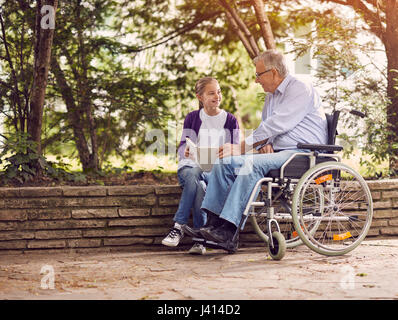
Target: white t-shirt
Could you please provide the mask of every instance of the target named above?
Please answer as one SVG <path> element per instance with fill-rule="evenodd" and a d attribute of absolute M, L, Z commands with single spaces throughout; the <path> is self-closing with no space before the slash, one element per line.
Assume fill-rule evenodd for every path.
<path fill-rule="evenodd" d="M 203 108 L 202 108 L 199 114 L 200 118 L 202 122 L 199 132 L 198 137 L 198 146 L 207 147 L 219 147 L 225 143 L 225 131 L 224 127 L 226 120 L 227 116 L 227 112 L 225 110 L 221 110 L 218 114 L 214 116 L 210 116 L 205 112 Z"/>
<path fill-rule="evenodd" d="M 199 130 L 198 137 L 198 141 L 197 145 L 203 147 L 217 147 L 221 146 L 226 143 L 226 135 L 224 127 L 227 117 L 227 113 L 225 110 L 221 110 L 218 114 L 213 116 L 209 116 L 204 110 L 204 108 L 202 108 L 199 113 L 199 116 L 202 122 Z M 199 166 L 191 159 L 184 158 L 179 161 L 178 165 L 178 169 L 186 165 L 194 167 Z"/>

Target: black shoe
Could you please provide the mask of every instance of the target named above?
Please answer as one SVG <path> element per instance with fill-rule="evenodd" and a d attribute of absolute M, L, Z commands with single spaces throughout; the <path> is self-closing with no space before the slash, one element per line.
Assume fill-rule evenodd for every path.
<path fill-rule="evenodd" d="M 184 235 L 186 235 L 190 237 L 201 238 L 202 236 L 200 232 L 199 228 L 192 228 L 187 225 L 183 225 L 182 228 Z"/>
<path fill-rule="evenodd" d="M 220 218 L 219 216 L 212 212 L 206 209 L 202 209 L 207 213 L 207 221 L 203 228 L 211 228 L 215 227 L 216 228 L 220 226 L 224 223 L 225 220 Z"/>
<path fill-rule="evenodd" d="M 205 239 L 219 243 L 222 243 L 231 242 L 235 233 L 236 229 L 236 228 L 233 224 L 226 221 L 224 224 L 219 227 L 215 228 L 202 228 L 201 227 L 200 232 Z"/>

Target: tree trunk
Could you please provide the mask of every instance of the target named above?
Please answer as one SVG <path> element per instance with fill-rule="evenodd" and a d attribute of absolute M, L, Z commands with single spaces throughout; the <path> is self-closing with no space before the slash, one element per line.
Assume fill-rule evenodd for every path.
<path fill-rule="evenodd" d="M 259 54 L 259 49 L 257 44 L 253 36 L 250 31 L 247 27 L 234 8 L 230 6 L 226 0 L 219 0 L 220 5 L 225 9 L 227 13 L 227 17 L 230 22 L 233 21 L 232 23 L 234 28 L 237 26 L 240 31 L 238 34 L 241 37 L 243 34 L 245 41 L 240 38 L 245 47 L 248 52 L 250 57 L 253 58 Z M 249 51 L 246 44 L 249 44 L 251 48 Z"/>
<path fill-rule="evenodd" d="M 55 57 L 52 57 L 51 62 L 51 68 L 52 72 L 55 76 L 56 82 L 59 88 L 63 99 L 67 108 L 68 121 L 71 126 L 73 130 L 74 139 L 78 152 L 83 171 L 86 171 L 92 168 L 92 157 L 88 145 L 87 140 L 84 134 L 84 126 L 82 122 L 84 118 L 84 111 L 80 109 L 77 105 L 73 96 L 72 90 L 68 84 L 65 77 L 64 73 L 60 67 L 59 63 Z"/>
<path fill-rule="evenodd" d="M 366 1 L 366 5 L 362 0 L 348 0 L 345 2 L 338 0 L 321 0 L 321 2 L 332 2 L 351 7 L 359 14 L 368 25 L 370 30 L 381 40 L 385 47 L 387 62 L 387 96 L 389 100 L 387 107 L 387 121 L 389 133 L 386 141 L 390 147 L 390 171 L 398 176 L 398 148 L 394 147 L 398 144 L 398 54 L 398 0 L 374 1 Z"/>
<path fill-rule="evenodd" d="M 241 115 L 242 113 L 240 109 L 240 106 L 237 97 L 237 93 L 235 89 L 232 85 L 228 85 L 229 89 L 231 90 L 232 96 L 233 101 L 235 106 L 236 111 L 235 116 L 238 122 L 238 123 L 240 130 L 240 140 L 244 139 L 244 127 Z"/>
<path fill-rule="evenodd" d="M 387 95 L 389 99 L 387 110 L 387 120 L 390 130 L 392 131 L 388 138 L 388 143 L 391 147 L 390 164 L 390 170 L 396 174 L 398 174 L 398 148 L 396 147 L 398 143 L 398 53 L 398 1 L 390 0 L 386 4 L 386 28 L 384 40 L 385 50 L 386 48 L 387 64 Z"/>
<path fill-rule="evenodd" d="M 51 51 L 54 33 L 54 29 L 49 28 L 44 30 L 41 26 L 41 18 L 42 20 L 41 10 L 43 5 L 49 5 L 53 7 L 55 12 L 58 4 L 58 0 L 47 0 L 43 1 L 39 0 L 37 2 L 35 32 L 34 69 L 33 84 L 31 94 L 29 115 L 28 116 L 27 130 L 31 139 L 37 143 L 37 152 L 41 154 L 41 137 L 43 113 L 45 94 L 47 83 L 48 72 L 50 63 Z"/>
<path fill-rule="evenodd" d="M 226 14 L 228 22 L 230 23 L 232 28 L 237 34 L 240 40 L 244 46 L 251 59 L 253 59 L 255 56 L 256 58 L 256 53 L 254 51 L 245 35 L 240 29 L 238 25 L 232 16 L 227 10 L 226 13 Z"/>
<path fill-rule="evenodd" d="M 267 49 L 274 49 L 277 47 L 276 46 L 274 38 L 269 20 L 265 12 L 265 10 L 263 0 L 252 0 L 252 3 L 255 10 L 257 21 L 260 27 L 265 45 Z"/>
<path fill-rule="evenodd" d="M 88 127 L 90 138 L 91 145 L 90 143 L 91 150 L 89 158 L 89 162 L 86 164 L 87 168 L 82 170 L 99 170 L 98 145 L 98 141 L 97 137 L 95 121 L 93 115 L 93 106 L 91 94 L 91 90 L 90 85 L 88 79 L 88 75 L 89 63 L 87 55 L 84 41 L 83 30 L 79 27 L 78 34 L 79 48 L 78 52 L 79 52 L 80 67 L 81 71 L 79 75 L 78 82 L 79 87 L 78 89 L 80 100 L 80 109 L 84 110 Z M 79 22 L 81 18 L 80 13 L 80 7 L 78 7 L 77 16 Z"/>

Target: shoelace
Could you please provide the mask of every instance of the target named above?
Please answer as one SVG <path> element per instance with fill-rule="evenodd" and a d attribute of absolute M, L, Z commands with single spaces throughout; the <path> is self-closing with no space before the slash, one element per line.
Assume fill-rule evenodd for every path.
<path fill-rule="evenodd" d="M 169 237 L 171 238 L 175 238 L 177 235 L 181 233 L 178 229 L 174 228 L 169 232 Z"/>

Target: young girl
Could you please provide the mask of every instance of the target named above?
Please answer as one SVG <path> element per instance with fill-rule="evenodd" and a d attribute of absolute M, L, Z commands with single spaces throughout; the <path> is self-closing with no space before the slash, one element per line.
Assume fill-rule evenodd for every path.
<path fill-rule="evenodd" d="M 178 150 L 179 160 L 177 174 L 178 180 L 180 185 L 183 189 L 181 198 L 178 209 L 174 217 L 175 224 L 166 237 L 162 240 L 162 244 L 168 246 L 177 246 L 184 235 L 183 226 L 188 223 L 191 207 L 193 210 L 193 225 L 194 229 L 200 229 L 206 222 L 206 213 L 200 209 L 205 193 L 205 187 L 207 183 L 210 172 L 204 172 L 196 163 L 193 159 L 186 144 L 187 137 L 199 146 L 214 147 L 219 147 L 226 143 L 239 144 L 239 128 L 237 120 L 232 114 L 220 109 L 222 96 L 219 84 L 217 80 L 211 77 L 205 77 L 196 82 L 195 88 L 196 96 L 199 101 L 199 109 L 191 112 L 185 118 L 181 141 Z M 204 254 L 206 250 L 202 245 L 195 243 L 189 251 L 192 254 Z"/>

